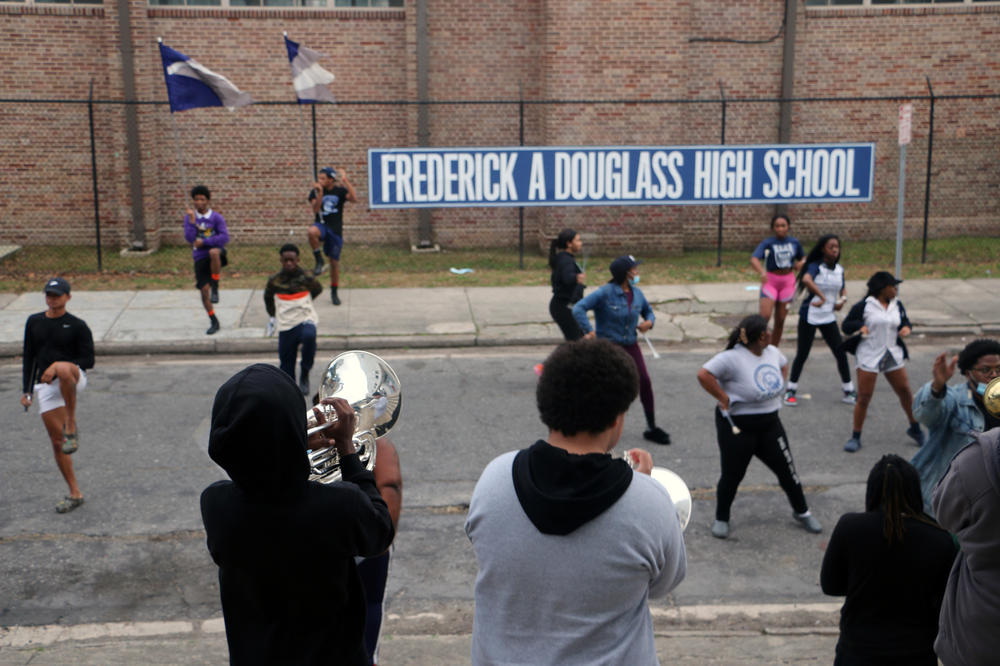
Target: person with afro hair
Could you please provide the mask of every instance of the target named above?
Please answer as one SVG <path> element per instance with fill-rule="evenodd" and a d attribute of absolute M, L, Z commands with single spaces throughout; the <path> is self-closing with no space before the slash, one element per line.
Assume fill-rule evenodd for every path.
<path fill-rule="evenodd" d="M 927 441 L 910 461 L 920 474 L 924 509 L 932 515 L 931 500 L 934 489 L 947 470 L 952 458 L 963 448 L 974 440 L 977 435 L 1000 425 L 1000 420 L 987 412 L 983 404 L 983 394 L 988 383 L 1000 375 L 1000 342 L 992 339 L 977 339 L 968 344 L 960 353 L 949 360 L 947 351 L 938 355 L 932 366 L 933 379 L 922 387 L 915 395 L 913 409 L 914 417 L 929 429 Z M 956 367 L 965 378 L 965 382 L 948 387 L 947 382 L 953 377 Z"/>
<path fill-rule="evenodd" d="M 537 407 L 549 435 L 527 448 L 502 454 L 487 465 L 473 491 L 465 526 L 478 563 L 471 656 L 471 664 L 658 664 L 648 600 L 665 596 L 680 583 L 686 573 L 686 552 L 677 512 L 665 488 L 651 477 L 652 459 L 649 452 L 635 448 L 624 453 L 634 466 L 610 454 L 622 435 L 625 412 L 638 394 L 638 371 L 625 350 L 610 341 L 598 339 L 563 343 L 545 361 L 536 392 Z"/>

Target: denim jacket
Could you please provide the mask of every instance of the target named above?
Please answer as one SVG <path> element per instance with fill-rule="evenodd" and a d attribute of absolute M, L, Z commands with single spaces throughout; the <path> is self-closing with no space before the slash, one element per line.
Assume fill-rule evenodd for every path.
<path fill-rule="evenodd" d="M 966 383 L 946 387 L 946 394 L 940 400 L 932 395 L 930 381 L 916 392 L 913 408 L 914 417 L 929 429 L 927 440 L 910 461 L 920 474 L 924 510 L 932 516 L 931 500 L 935 487 L 948 468 L 953 457 L 983 431 L 985 421 L 974 400 Z"/>
<path fill-rule="evenodd" d="M 640 314 L 646 321 L 654 322 L 655 318 L 652 309 L 639 288 L 632 286 L 633 300 L 630 310 L 625 292 L 619 284 L 607 283 L 574 304 L 572 311 L 575 318 L 584 333 L 592 331 L 587 315 L 588 310 L 594 310 L 596 329 L 596 335 L 621 345 L 630 345 L 637 342 L 636 330 Z"/>

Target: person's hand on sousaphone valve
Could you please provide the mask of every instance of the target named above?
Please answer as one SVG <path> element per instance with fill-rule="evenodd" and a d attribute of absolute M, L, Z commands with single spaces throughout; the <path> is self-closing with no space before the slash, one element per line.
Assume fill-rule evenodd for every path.
<path fill-rule="evenodd" d="M 346 399 L 333 397 L 321 399 L 320 404 L 333 407 L 336 418 L 329 422 L 329 426 L 311 435 L 307 443 L 309 448 L 313 450 L 334 446 L 340 456 L 356 453 L 356 448 L 353 441 L 355 430 L 356 414 Z M 327 422 L 324 412 L 318 406 L 312 409 L 318 426 Z"/>

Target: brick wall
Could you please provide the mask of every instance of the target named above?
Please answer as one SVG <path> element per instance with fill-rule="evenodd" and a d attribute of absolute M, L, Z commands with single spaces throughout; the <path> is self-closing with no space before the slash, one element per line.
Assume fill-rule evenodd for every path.
<path fill-rule="evenodd" d="M 678 104 L 624 103 L 611 100 L 718 99 L 720 82 L 727 98 L 726 143 L 734 144 L 776 142 L 779 104 L 739 100 L 779 97 L 782 61 L 782 3 L 759 0 L 735 3 L 514 0 L 502 3 L 429 0 L 430 99 L 438 101 L 606 100 L 599 104 L 526 104 L 523 137 L 526 145 L 686 145 L 719 143 L 721 107 L 717 102 Z M 156 37 L 226 76 L 261 102 L 294 100 L 281 33 L 330 57 L 323 64 L 338 76 L 332 87 L 340 101 L 383 100 L 384 104 L 317 105 L 319 162 L 347 170 L 362 202 L 346 208 L 345 234 L 351 242 L 405 245 L 417 240 L 415 211 L 367 211 L 367 148 L 417 145 L 417 106 L 392 102 L 416 100 L 416 20 L 413 2 L 403 9 L 329 9 L 316 11 L 156 7 L 134 0 L 129 4 L 138 98 L 143 102 L 166 101 Z M 190 183 L 206 182 L 239 243 L 302 239 L 310 218 L 304 199 L 312 177 L 310 106 L 259 104 L 232 112 L 214 107 L 170 115 L 165 105 L 142 104 L 138 109 L 144 213 L 150 244 L 180 242 L 180 221 Z M 926 75 L 939 95 L 1000 93 L 1000 5 L 831 9 L 798 7 L 794 93 L 797 97 L 918 96 L 926 94 Z M 66 243 L 91 243 L 94 235 L 88 116 L 86 104 L 29 104 L 0 101 L 0 241 L 51 243 L 53 223 Z M 96 100 L 123 100 L 116 2 L 100 6 L 0 5 L 0 86 L 4 100 L 85 99 L 92 79 Z M 1000 100 L 964 99 L 936 103 L 931 228 L 933 236 L 996 233 L 1000 190 Z M 889 238 L 894 235 L 898 170 L 895 118 L 899 101 L 793 103 L 793 142 L 875 141 L 877 154 L 875 195 L 871 204 L 791 205 L 796 233 L 806 238 L 833 230 L 848 238 Z M 715 246 L 718 206 L 530 208 L 524 212 L 526 239 L 547 238 L 566 225 L 598 235 L 597 246 L 660 252 Z M 103 242 L 127 246 L 133 226 L 123 106 L 99 102 L 94 109 Z M 428 144 L 435 146 L 517 145 L 520 136 L 517 104 L 431 105 Z M 444 246 L 514 247 L 518 237 L 518 209 L 433 210 L 434 240 Z M 907 165 L 906 234 L 914 237 L 922 231 L 929 102 L 917 99 Z M 727 206 L 724 211 L 726 246 L 747 247 L 766 234 L 771 206 Z"/>

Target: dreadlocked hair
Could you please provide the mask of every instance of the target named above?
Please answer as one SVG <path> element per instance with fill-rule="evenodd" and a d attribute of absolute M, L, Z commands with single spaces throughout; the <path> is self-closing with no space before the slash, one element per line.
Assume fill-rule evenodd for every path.
<path fill-rule="evenodd" d="M 936 527 L 941 527 L 924 512 L 918 471 L 909 462 L 895 454 L 887 454 L 874 464 L 868 478 L 866 492 L 866 511 L 882 510 L 883 516 L 883 535 L 888 543 L 903 542 L 905 529 L 904 518 L 909 517 Z"/>

